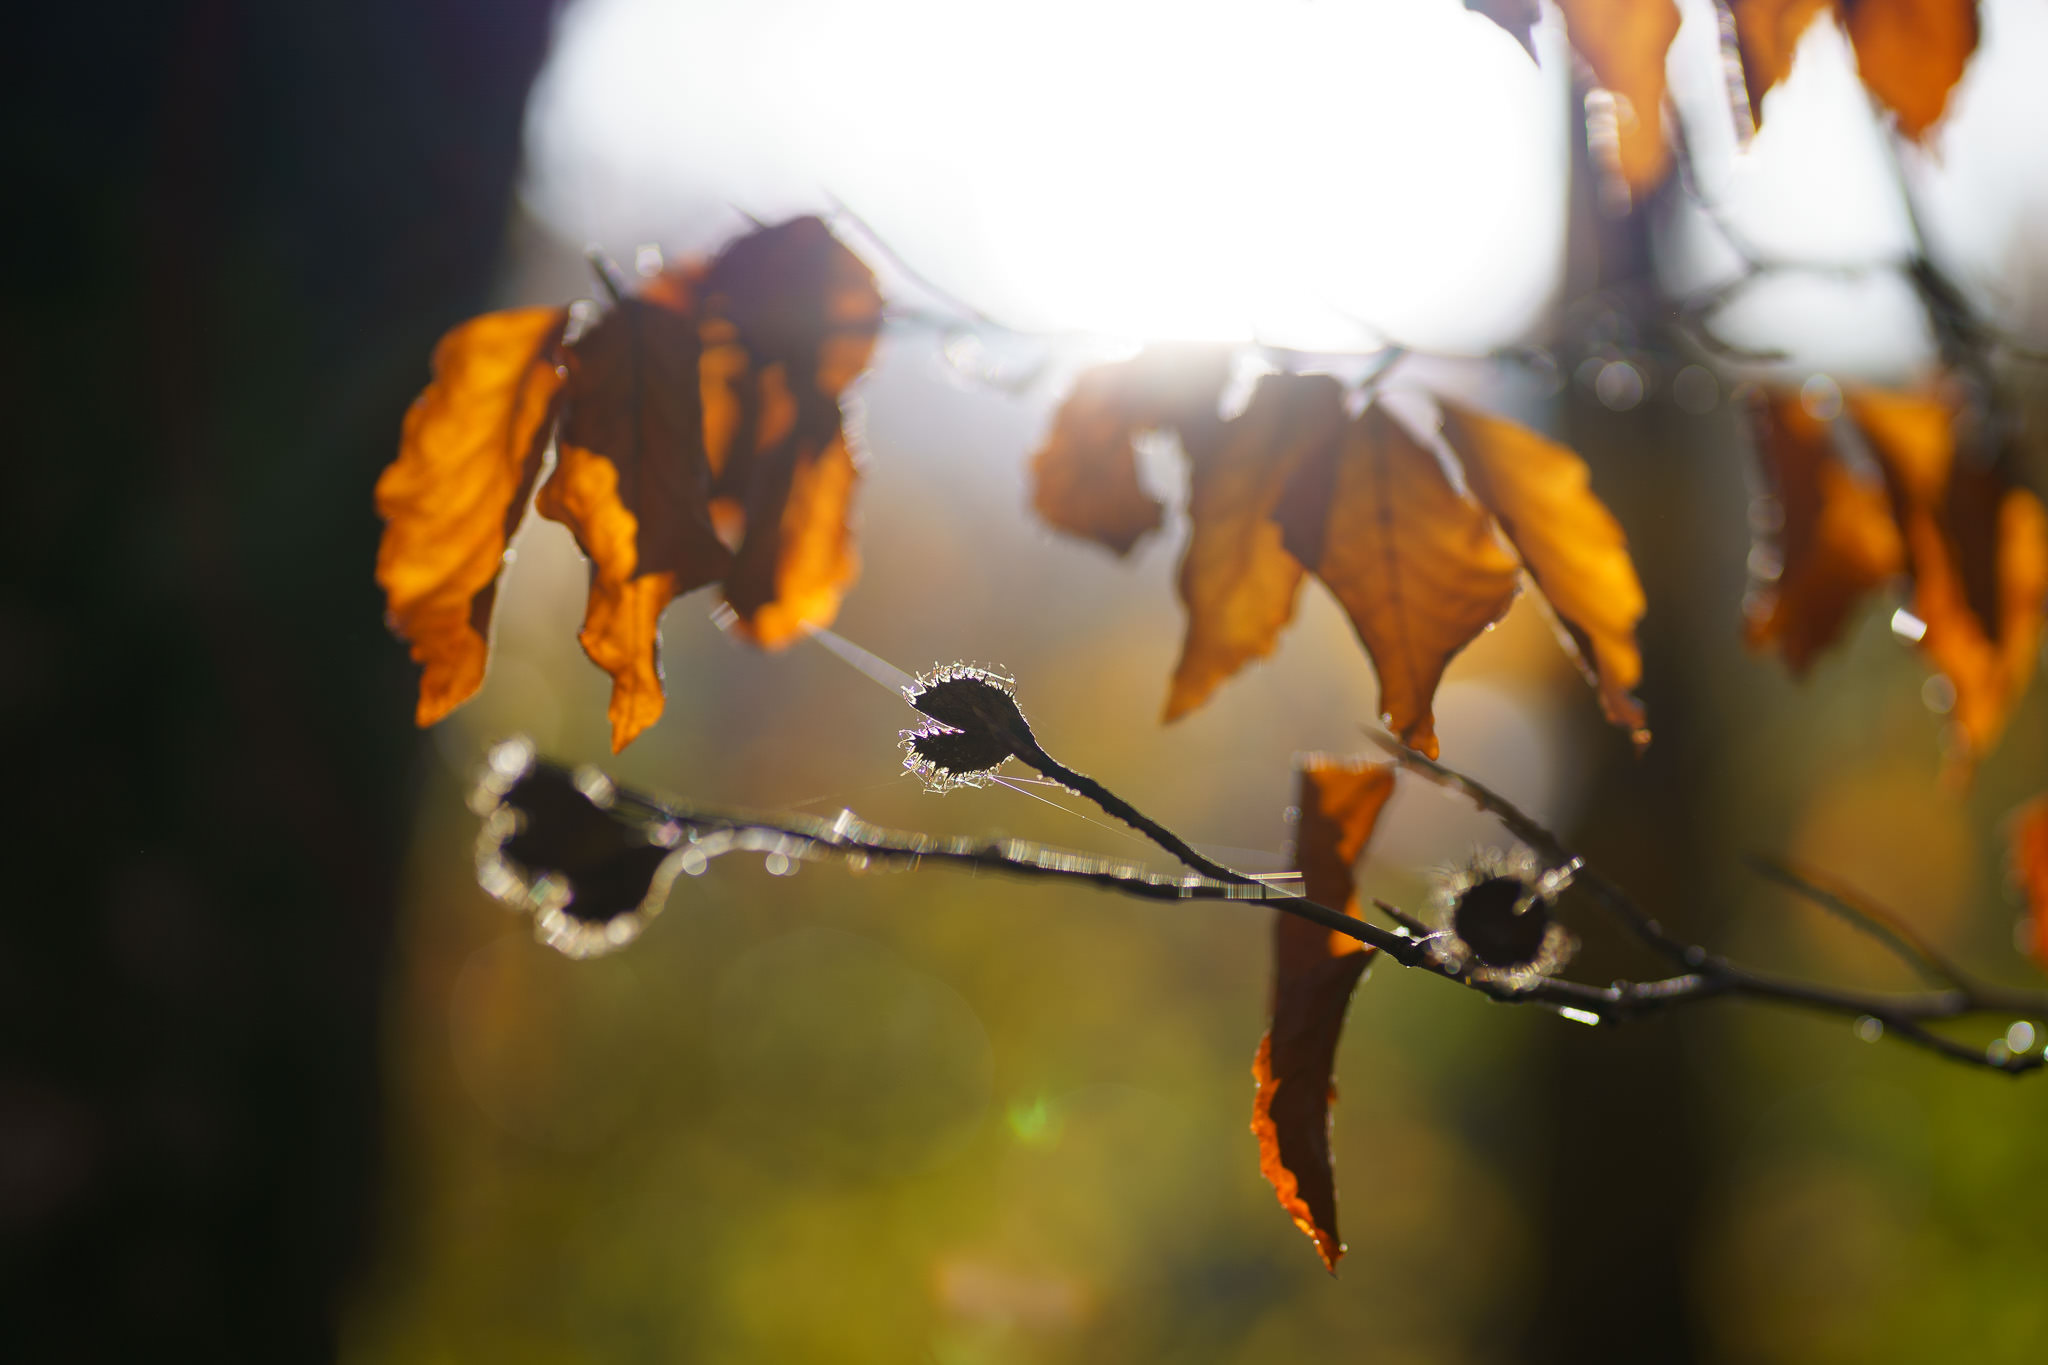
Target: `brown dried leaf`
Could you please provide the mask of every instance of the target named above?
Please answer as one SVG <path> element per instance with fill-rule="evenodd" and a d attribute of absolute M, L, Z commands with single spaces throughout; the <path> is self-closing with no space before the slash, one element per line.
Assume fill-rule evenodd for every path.
<path fill-rule="evenodd" d="M 713 262 L 703 282 L 707 315 L 703 377 L 709 457 L 717 474 L 715 515 L 739 546 L 724 592 L 739 633 L 765 648 L 780 648 L 831 622 L 860 568 L 848 521 L 858 468 L 843 432 L 840 396 L 869 363 L 882 317 L 882 300 L 870 270 L 814 217 L 804 217 L 740 238 Z"/>
<path fill-rule="evenodd" d="M 1292 613 L 1303 569 L 1284 547 L 1273 512 L 1293 471 L 1312 451 L 1336 446 L 1345 422 L 1342 387 L 1332 376 L 1275 375 L 1261 378 L 1245 411 L 1224 427 L 1217 442 L 1191 447 L 1190 540 L 1180 569 L 1179 590 L 1188 610 L 1188 630 L 1163 717 L 1170 722 L 1196 708 L 1249 660 L 1270 653 Z"/>
<path fill-rule="evenodd" d="M 1660 183 L 1669 168 L 1670 154 L 1663 131 L 1666 56 L 1681 23 L 1675 0 L 1558 0 L 1572 45 L 1589 66 L 1597 83 L 1617 98 L 1616 169 L 1633 194 L 1640 194 Z"/>
<path fill-rule="evenodd" d="M 615 753 L 661 716 L 664 704 L 658 661 L 658 618 L 670 599 L 723 577 L 732 556 L 712 531 L 708 510 L 710 471 L 705 451 L 698 368 L 700 348 L 695 320 L 671 307 L 626 298 L 570 348 L 570 372 L 555 469 L 536 499 L 540 514 L 568 525 L 590 563 L 590 590 L 580 641 L 589 657 L 614 678 L 609 712 Z"/>
<path fill-rule="evenodd" d="M 1776 539 L 1780 570 L 1775 579 L 1760 586 L 1749 605 L 1746 637 L 1752 649 L 1778 648 L 1794 676 L 1805 674 L 1816 656 L 1837 640 L 1847 619 L 1865 595 L 1904 570 L 1904 547 L 1883 489 L 1853 476 L 1836 455 L 1830 425 L 1809 414 L 1796 391 L 1762 391 L 1753 399 L 1750 414 L 1766 475 L 1783 517 Z"/>
<path fill-rule="evenodd" d="M 2008 825 L 2009 850 L 2013 874 L 2021 888 L 2027 904 L 2030 929 L 2029 949 L 2038 964 L 2048 970 L 2048 795 L 2030 801 L 2013 814 Z"/>
<path fill-rule="evenodd" d="M 1404 742 L 1434 758 L 1439 750 L 1430 706 L 1450 659 L 1507 612 L 1519 591 L 1519 565 L 1497 539 L 1492 518 L 1451 484 L 1437 458 L 1377 403 L 1350 424 L 1340 445 L 1318 447 L 1297 472 L 1277 512 L 1285 547 L 1327 585 L 1344 608 L 1373 662 L 1380 681 L 1382 719 Z"/>
<path fill-rule="evenodd" d="M 433 380 L 407 411 L 398 457 L 379 477 L 374 498 L 386 526 L 379 549 L 376 579 L 386 592 L 389 619 L 423 668 L 415 720 L 421 727 L 435 723 L 475 693 L 484 678 L 496 585 L 510 538 L 523 518 L 553 427 L 562 380 L 559 348 L 568 313 L 561 308 L 527 308 L 483 315 L 449 331 L 435 347 Z"/>
<path fill-rule="evenodd" d="M 1259 1143 L 1261 1172 L 1273 1186 L 1284 1210 L 1311 1240 L 1332 1274 L 1344 1251 L 1337 1229 L 1335 1182 L 1330 1150 L 1334 1055 L 1351 994 L 1374 951 L 1365 943 L 1282 913 L 1275 921 L 1275 963 L 1271 1023 L 1257 1050 L 1253 1071 L 1257 1087 L 1251 1128 Z M 1394 787 L 1393 766 L 1309 756 L 1299 761 L 1294 861 L 1309 899 L 1359 915 L 1352 872 Z"/>
<path fill-rule="evenodd" d="M 1957 460 L 1954 407 L 1937 397 L 1858 389 L 1845 395 L 1849 414 L 1868 441 L 1887 477 L 1913 581 L 1912 612 L 1925 627 L 1919 642 L 1923 654 L 1954 686 L 1955 776 L 1992 748 L 2033 676 L 2048 599 L 2048 516 L 2032 492 L 2007 485 L 1995 470 L 1964 465 Z M 1972 567 L 1980 559 L 1988 563 L 1988 574 Z"/>
<path fill-rule="evenodd" d="M 1951 91 L 1960 80 L 1981 36 L 1976 0 L 1762 0 L 1733 0 L 1737 42 L 1753 116 L 1760 122 L 1764 94 L 1789 75 L 1799 41 L 1819 13 L 1832 11 L 1853 46 L 1860 76 L 1869 92 L 1895 114 L 1900 131 L 1921 140 L 1943 115 Z"/>
<path fill-rule="evenodd" d="M 1641 677 L 1641 655 L 1633 632 L 1647 605 L 1619 523 L 1592 491 L 1586 465 L 1574 452 L 1512 422 L 1439 399 L 1445 439 L 1462 462 L 1472 493 L 1495 517 L 1561 624 L 1571 651 L 1598 692 L 1607 720 L 1628 730 L 1638 750 L 1650 741 L 1643 708 L 1631 692 Z"/>
<path fill-rule="evenodd" d="M 1139 433 L 1163 428 L 1205 430 L 1216 425 L 1215 409 L 1227 372 L 1227 353 L 1211 347 L 1158 346 L 1128 360 L 1094 367 L 1078 376 L 1045 441 L 1030 461 L 1033 509 L 1058 530 L 1100 543 L 1121 557 L 1141 538 L 1161 525 L 1163 506 L 1139 484 L 1134 438 Z"/>

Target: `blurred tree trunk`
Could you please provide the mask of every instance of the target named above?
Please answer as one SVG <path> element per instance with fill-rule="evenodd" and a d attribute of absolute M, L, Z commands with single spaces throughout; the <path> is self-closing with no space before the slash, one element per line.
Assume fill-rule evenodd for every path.
<path fill-rule="evenodd" d="M 409 725 L 410 668 L 384 629 L 371 570 L 378 531 L 369 493 L 439 331 L 485 304 L 517 162 L 524 98 L 549 36 L 550 0 L 450 0 L 312 5 L 203 0 L 186 5 L 42 6 L 12 41 L 30 69 L 10 83 L 8 206 L 18 237 L 3 341 L 13 434 L 0 554 L 0 698 L 12 778 L 7 910 L 0 918 L 0 1257 L 0 1358 L 11 1360 L 321 1360 L 334 1355 L 337 1321 L 376 1206 L 381 991 L 419 743 Z"/>

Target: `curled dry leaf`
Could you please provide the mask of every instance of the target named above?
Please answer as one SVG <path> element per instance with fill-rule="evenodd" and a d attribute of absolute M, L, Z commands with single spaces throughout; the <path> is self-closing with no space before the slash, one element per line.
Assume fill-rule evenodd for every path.
<path fill-rule="evenodd" d="M 1251 659 L 1269 654 L 1292 615 L 1303 569 L 1283 545 L 1274 512 L 1291 475 L 1307 459 L 1338 444 L 1345 422 L 1342 386 L 1330 375 L 1274 375 L 1261 378 L 1244 413 L 1223 427 L 1217 442 L 1190 447 L 1190 538 L 1180 570 L 1179 589 L 1188 610 L 1188 631 L 1164 712 L 1170 722 L 1196 708 Z"/>
<path fill-rule="evenodd" d="M 565 348 L 566 309 L 526 309 L 484 316 L 451 331 L 436 351 L 436 377 L 409 414 L 399 457 L 379 480 L 377 502 L 388 524 L 377 567 L 394 624 L 424 666 L 418 721 L 429 725 L 475 692 L 483 677 L 492 594 L 506 543 L 520 521 L 551 436 L 557 437 L 558 461 L 535 500 L 541 514 L 568 526 L 590 562 L 590 591 L 580 639 L 588 655 L 614 678 L 610 714 L 615 751 L 657 720 L 665 707 L 658 655 L 660 614 L 672 598 L 723 579 L 738 631 L 760 645 L 777 648 L 830 621 L 858 569 L 848 522 L 858 468 L 842 428 L 840 396 L 871 358 L 882 306 L 870 272 L 815 218 L 802 218 L 744 235 L 709 263 L 689 262 L 658 274 Z"/>
<path fill-rule="evenodd" d="M 1120 557 L 1161 524 L 1163 507 L 1139 482 L 1134 437 L 1148 430 L 1171 429 L 1181 433 L 1184 445 L 1199 444 L 1213 436 L 1218 398 L 1227 375 L 1227 354 L 1218 348 L 1157 346 L 1124 361 L 1094 367 L 1082 373 L 1056 415 L 1050 433 L 1029 464 L 1033 508 L 1051 527 L 1101 544 Z"/>
<path fill-rule="evenodd" d="M 1939 120 L 1978 43 L 1980 31 L 1976 0 L 1732 0 L 1736 38 L 1753 117 L 1760 123 L 1764 94 L 1789 75 L 1799 41 L 1821 13 L 1832 12 L 1848 36 L 1862 81 L 1871 94 L 1895 115 L 1900 132 L 1921 140 Z"/>
<path fill-rule="evenodd" d="M 560 349 L 567 309 L 527 308 L 482 316 L 447 332 L 435 349 L 432 381 L 407 411 L 397 459 L 379 476 L 375 504 L 386 525 L 378 553 L 377 580 L 385 590 L 391 627 L 410 642 L 412 658 L 423 666 L 416 716 L 421 727 L 435 723 L 475 693 L 484 679 L 495 590 L 510 538 L 523 518 L 550 437 L 562 381 Z"/>
<path fill-rule="evenodd" d="M 1904 570 L 1904 548 L 1883 488 L 1853 475 L 1835 452 L 1831 426 L 1808 412 L 1796 391 L 1760 391 L 1752 400 L 1750 415 L 1765 475 L 1781 516 L 1776 538 L 1777 574 L 1759 584 L 1748 603 L 1747 640 L 1753 649 L 1777 648 L 1794 676 L 1805 674 L 1818 654 L 1834 643 L 1857 605 L 1869 593 Z"/>
<path fill-rule="evenodd" d="M 705 277 L 708 351 L 705 378 L 707 430 L 719 433 L 715 516 L 740 533 L 735 562 L 725 585 L 726 600 L 736 613 L 735 630 L 764 647 L 779 648 L 830 622 L 859 570 L 848 519 L 858 469 L 843 428 L 840 396 L 870 361 L 882 316 L 882 300 L 870 271 L 815 218 L 802 218 L 738 239 L 712 263 Z"/>
<path fill-rule="evenodd" d="M 2013 874 L 2026 900 L 2030 933 L 2028 941 L 2031 954 L 2039 965 L 2048 970 L 2048 795 L 2030 801 L 2013 814 L 2008 825 L 2009 849 Z"/>
<path fill-rule="evenodd" d="M 1632 693 L 1641 676 L 1641 655 L 1633 632 L 1645 609 L 1645 598 L 1618 521 L 1592 491 L 1586 465 L 1574 452 L 1512 422 L 1439 399 L 1445 439 L 1462 463 L 1473 495 L 1495 518 L 1551 607 L 1581 668 L 1596 688 L 1607 720 L 1627 730 L 1639 750 L 1649 742 L 1644 710 Z"/>
<path fill-rule="evenodd" d="M 1357 940 L 1285 914 L 1276 915 L 1271 1023 L 1257 1050 L 1253 1071 L 1257 1087 L 1251 1128 L 1259 1143 L 1261 1172 L 1273 1186 L 1283 1209 L 1312 1241 L 1332 1274 L 1344 1251 L 1337 1229 L 1335 1181 L 1330 1149 L 1334 1055 L 1351 995 L 1374 951 Z M 1298 815 L 1293 859 L 1308 899 L 1358 915 L 1352 872 L 1394 787 L 1393 766 L 1313 755 L 1298 760 Z"/>
<path fill-rule="evenodd" d="M 665 705 L 658 659 L 659 617 L 671 599 L 721 578 L 732 560 L 709 520 L 710 477 L 698 380 L 700 346 L 695 318 L 667 306 L 627 297 L 570 348 L 570 374 L 558 444 L 558 465 L 536 499 L 539 513 L 568 526 L 589 562 L 590 588 L 580 640 L 587 655 L 614 679 L 609 712 L 615 752 L 658 719 Z"/>
<path fill-rule="evenodd" d="M 2034 674 L 2048 602 L 2048 514 L 2031 491 L 2010 485 L 1994 467 L 1958 458 L 1955 433 L 1959 413 L 1940 397 L 1856 389 L 1845 396 L 1848 413 L 1869 444 L 1886 476 L 1912 579 L 1911 609 L 1924 628 L 1918 643 L 1924 655 L 1953 685 L 1954 772 L 1958 775 L 1993 746 Z"/>
<path fill-rule="evenodd" d="M 1519 591 L 1519 566 L 1497 539 L 1491 517 L 1450 483 L 1438 459 L 1377 403 L 1350 424 L 1341 442 L 1314 448 L 1295 475 L 1276 513 L 1285 547 L 1332 590 L 1373 661 L 1380 682 L 1382 719 L 1404 742 L 1434 758 L 1439 750 L 1430 707 L 1450 659 L 1507 612 Z"/>

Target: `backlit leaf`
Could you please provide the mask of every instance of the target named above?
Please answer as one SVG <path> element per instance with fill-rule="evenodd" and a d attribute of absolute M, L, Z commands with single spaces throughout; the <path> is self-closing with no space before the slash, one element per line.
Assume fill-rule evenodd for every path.
<path fill-rule="evenodd" d="M 1598 84 L 1616 98 L 1615 168 L 1632 193 L 1639 194 L 1661 181 L 1671 162 L 1663 127 L 1666 56 L 1681 23 L 1675 0 L 1559 0 L 1572 46 L 1585 61 Z"/>
<path fill-rule="evenodd" d="M 1342 387 L 1332 376 L 1273 375 L 1261 378 L 1244 413 L 1226 425 L 1216 443 L 1190 449 L 1190 539 L 1180 570 L 1179 589 L 1188 611 L 1188 631 L 1164 713 L 1168 721 L 1189 713 L 1250 660 L 1270 653 L 1291 616 L 1303 571 L 1300 563 L 1284 548 L 1274 511 L 1292 473 L 1310 453 L 1337 445 L 1345 422 Z"/>
<path fill-rule="evenodd" d="M 1782 520 L 1775 538 L 1777 575 L 1761 584 L 1748 605 L 1747 640 L 1753 648 L 1777 648 L 1794 674 L 1803 676 L 1817 655 L 1839 638 L 1845 622 L 1866 594 L 1905 570 L 1903 545 L 1883 488 L 1852 475 L 1836 453 L 1830 425 L 1809 414 L 1796 391 L 1760 392 L 1752 401 L 1751 416 L 1760 458 Z"/>
<path fill-rule="evenodd" d="M 1080 374 L 1054 419 L 1052 429 L 1030 463 L 1033 508 L 1050 526 L 1099 543 L 1121 557 L 1162 522 L 1162 505 L 1139 484 L 1134 437 L 1146 430 L 1212 428 L 1217 424 L 1216 406 L 1227 372 L 1225 353 L 1218 349 L 1159 346 L 1124 361 L 1094 367 Z"/>
<path fill-rule="evenodd" d="M 1900 132 L 1919 140 L 1940 120 L 1981 36 L 1976 0 L 1733 0 L 1737 42 L 1753 115 L 1760 121 L 1764 94 L 1789 75 L 1798 43 L 1819 14 L 1832 11 L 1854 50 L 1859 75 L 1872 96 L 1894 113 Z"/>
<path fill-rule="evenodd" d="M 2029 948 L 2037 963 L 2048 970 L 2048 796 L 2041 796 L 2029 802 L 2014 813 L 2008 826 L 2009 847 L 2013 874 L 2020 886 L 2028 908 Z"/>
<path fill-rule="evenodd" d="M 1257 1087 L 1251 1128 L 1259 1143 L 1261 1171 L 1274 1188 L 1284 1210 L 1311 1240 L 1332 1274 L 1344 1251 L 1337 1229 L 1335 1181 L 1330 1149 L 1334 1056 L 1351 994 L 1374 951 L 1362 942 L 1281 913 L 1276 918 L 1271 1023 L 1257 1050 L 1253 1071 Z M 1392 766 L 1309 756 L 1298 762 L 1298 815 L 1294 843 L 1294 865 L 1303 875 L 1304 894 L 1313 901 L 1358 916 L 1352 871 L 1395 784 Z"/>
<path fill-rule="evenodd" d="M 1641 654 L 1633 632 L 1647 605 L 1620 525 L 1591 489 L 1587 466 L 1574 452 L 1512 422 L 1439 399 L 1445 439 L 1462 463 L 1473 495 L 1493 514 L 1562 625 L 1572 652 L 1598 693 L 1607 720 L 1627 730 L 1638 749 L 1650 741 L 1643 708 L 1631 692 L 1641 677 Z"/>
<path fill-rule="evenodd" d="M 1519 565 L 1500 543 L 1489 515 L 1451 484 L 1437 458 L 1377 403 L 1349 425 L 1340 444 L 1317 447 L 1297 472 L 1277 513 L 1285 547 L 1327 585 L 1343 607 L 1374 663 L 1380 682 L 1382 719 L 1404 742 L 1435 758 L 1439 750 L 1430 706 L 1449 660 L 1509 610 L 1520 587 Z"/>
<path fill-rule="evenodd" d="M 407 412 L 398 458 L 381 473 L 375 492 L 377 508 L 386 525 L 378 553 L 377 580 L 385 590 L 391 626 L 410 642 L 412 657 L 423 666 L 416 716 L 419 726 L 433 724 L 474 694 L 484 679 L 496 586 L 510 538 L 523 518 L 553 427 L 561 379 L 560 343 L 567 319 L 565 308 L 529 308 L 483 315 L 449 331 L 435 348 L 433 380 Z"/>
<path fill-rule="evenodd" d="M 741 237 L 713 262 L 703 284 L 708 315 L 705 392 L 723 386 L 731 396 L 731 416 L 717 398 L 707 401 L 707 431 L 714 433 L 717 505 L 713 511 L 739 532 L 736 558 L 724 591 L 739 633 L 764 647 L 780 648 L 831 622 L 860 568 L 848 522 L 858 467 L 844 433 L 840 397 L 870 361 L 882 315 L 882 300 L 871 271 L 812 216 Z"/>
<path fill-rule="evenodd" d="M 1960 460 L 1955 443 L 1956 411 L 1939 397 L 1856 389 L 1845 396 L 1848 411 L 1876 455 L 1889 483 L 1912 579 L 1911 611 L 1921 624 L 1920 649 L 1954 687 L 1953 726 L 1957 775 L 1994 745 L 2034 673 L 2048 601 L 2048 516 L 2032 492 L 2008 485 L 1994 470 Z"/>

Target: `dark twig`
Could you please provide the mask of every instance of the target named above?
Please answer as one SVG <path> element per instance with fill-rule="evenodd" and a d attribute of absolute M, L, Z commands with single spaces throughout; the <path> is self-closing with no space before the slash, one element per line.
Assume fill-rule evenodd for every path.
<path fill-rule="evenodd" d="M 1590 870 L 1549 831 L 1492 790 L 1385 737 L 1380 741 L 1412 770 L 1469 797 L 1556 866 L 1576 866 L 1577 879 L 1653 946 L 1689 967 L 1671 978 L 1597 986 L 1556 978 L 1540 979 L 1523 990 L 1472 978 L 1433 952 L 1432 935 L 1423 922 L 1384 902 L 1375 902 L 1402 929 L 1398 933 L 1213 863 L 1191 849 L 1175 856 L 1222 869 L 1226 877 L 1161 875 L 1137 866 L 1021 840 L 941 837 L 874 826 L 845 811 L 835 819 L 719 812 L 663 802 L 622 787 L 611 787 L 607 813 L 654 844 L 673 849 L 678 871 L 700 874 L 713 856 L 749 850 L 809 861 L 837 860 L 855 870 L 910 869 L 930 865 L 1044 880 L 1078 881 L 1144 900 L 1250 900 L 1366 943 L 1399 965 L 1454 982 L 1504 1004 L 1537 1004 L 1584 1023 L 1619 1024 L 1675 1007 L 1726 997 L 1757 999 L 1878 1024 L 1892 1035 L 1953 1060 L 2017 1075 L 2043 1066 L 2042 1052 L 1975 1048 L 1926 1028 L 1932 1022 L 2000 1012 L 2048 1019 L 2048 993 L 1992 991 L 1972 986 L 1915 993 L 1884 994 L 1835 989 L 1751 971 L 1669 937 L 1618 888 Z M 1094 781 L 1048 760 L 1052 776 L 1171 848 L 1186 844 Z M 545 771 L 559 781 L 572 773 L 559 766 L 533 760 L 525 772 Z"/>

